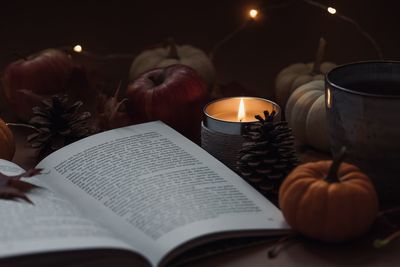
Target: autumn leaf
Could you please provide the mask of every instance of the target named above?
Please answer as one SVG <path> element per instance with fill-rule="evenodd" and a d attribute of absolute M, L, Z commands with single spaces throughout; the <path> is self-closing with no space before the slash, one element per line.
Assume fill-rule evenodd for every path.
<path fill-rule="evenodd" d="M 0 172 L 0 198 L 7 199 L 21 199 L 33 205 L 33 202 L 27 197 L 25 193 L 38 186 L 21 180 L 21 178 L 27 178 L 32 177 L 41 173 L 42 169 L 34 168 L 22 173 L 18 175 L 10 176 L 4 174 Z"/>
<path fill-rule="evenodd" d="M 120 94 L 121 88 L 121 81 L 119 85 L 115 91 L 113 96 L 109 97 L 100 93 L 98 102 L 99 102 L 97 114 L 96 119 L 97 127 L 101 130 L 105 130 L 117 128 L 129 125 L 131 122 L 126 110 L 126 102 L 128 101 L 127 97 L 121 100 L 117 100 Z"/>
<path fill-rule="evenodd" d="M 18 199 L 16 198 L 22 199 L 31 204 L 33 204 L 33 202 L 28 198 L 24 192 L 16 188 L 8 186 L 5 186 L 0 188 L 0 198 L 7 199 Z"/>

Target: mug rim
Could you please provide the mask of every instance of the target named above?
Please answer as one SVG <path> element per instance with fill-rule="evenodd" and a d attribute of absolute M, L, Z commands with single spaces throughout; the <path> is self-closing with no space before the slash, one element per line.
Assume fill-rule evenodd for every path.
<path fill-rule="evenodd" d="M 363 92 L 358 91 L 346 88 L 335 83 L 330 80 L 329 75 L 333 72 L 338 70 L 356 65 L 373 64 L 383 64 L 387 63 L 399 65 L 400 68 L 400 61 L 392 60 L 371 60 L 369 61 L 361 61 L 343 64 L 335 67 L 328 72 L 326 73 L 325 78 L 326 83 L 333 86 L 338 89 L 349 93 L 370 97 L 389 98 L 400 98 L 400 93 L 397 95 L 376 94 Z"/>

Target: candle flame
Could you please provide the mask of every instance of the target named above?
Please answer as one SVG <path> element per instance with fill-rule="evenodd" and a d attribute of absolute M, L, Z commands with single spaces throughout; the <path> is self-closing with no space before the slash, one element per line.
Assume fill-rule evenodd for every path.
<path fill-rule="evenodd" d="M 249 12 L 249 16 L 253 19 L 255 19 L 256 18 L 258 14 L 258 10 L 254 9 L 251 9 Z"/>
<path fill-rule="evenodd" d="M 240 122 L 244 119 L 246 114 L 244 104 L 243 98 L 241 98 L 239 106 L 238 113 L 237 117 Z"/>

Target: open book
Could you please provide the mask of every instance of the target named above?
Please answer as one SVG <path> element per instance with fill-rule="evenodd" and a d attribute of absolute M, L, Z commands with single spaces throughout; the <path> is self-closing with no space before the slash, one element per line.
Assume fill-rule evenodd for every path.
<path fill-rule="evenodd" d="M 67 146 L 53 153 L 40 162 L 36 167 L 43 168 L 45 174 L 29 179 L 30 182 L 40 186 L 27 193 L 34 205 L 23 202 L 0 200 L 0 265 L 17 266 L 28 262 L 32 265 L 88 266 L 107 265 L 108 260 L 118 266 L 166 266 L 175 257 L 196 246 L 213 241 L 229 238 L 255 236 L 264 237 L 282 234 L 290 231 L 278 209 L 237 175 L 202 149 L 172 129 L 161 122 L 151 122 L 112 130 L 91 136 Z M 0 172 L 7 174 L 18 174 L 24 170 L 11 162 L 0 160 Z"/>

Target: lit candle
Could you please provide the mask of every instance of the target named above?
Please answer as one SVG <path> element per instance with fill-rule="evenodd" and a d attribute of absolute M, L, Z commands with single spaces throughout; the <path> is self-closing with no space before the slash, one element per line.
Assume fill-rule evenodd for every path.
<path fill-rule="evenodd" d="M 264 117 L 264 111 L 271 113 L 275 111 L 274 121 L 280 121 L 280 107 L 275 103 L 265 99 L 254 97 L 231 97 L 217 100 L 208 104 L 204 109 L 204 118 L 202 123 L 201 140 L 201 146 L 212 155 L 233 170 L 236 170 L 238 153 L 242 149 L 242 145 L 245 141 L 243 135 L 246 125 L 258 121 L 255 117 L 257 115 Z"/>
<path fill-rule="evenodd" d="M 271 113 L 272 111 L 276 112 L 276 119 L 280 119 L 280 108 L 276 103 L 262 98 L 252 97 L 232 97 L 230 98 L 223 98 L 210 103 L 205 107 L 204 112 L 205 117 L 204 120 L 204 125 L 210 129 L 219 132 L 227 134 L 241 134 L 243 130 L 244 125 L 258 120 L 254 117 L 257 115 L 263 116 L 263 112 L 266 110 Z"/>

